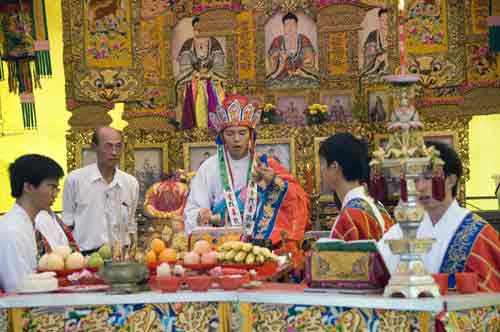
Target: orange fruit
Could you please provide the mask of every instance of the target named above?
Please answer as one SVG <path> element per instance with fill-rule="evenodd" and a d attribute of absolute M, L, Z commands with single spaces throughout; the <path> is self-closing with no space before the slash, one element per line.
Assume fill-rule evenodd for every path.
<path fill-rule="evenodd" d="M 157 262 L 157 257 L 156 253 L 152 250 L 151 250 L 147 252 L 146 257 L 146 261 L 147 265 L 155 265 Z"/>
<path fill-rule="evenodd" d="M 170 248 L 166 248 L 159 254 L 158 259 L 160 263 L 164 263 L 175 262 L 177 259 L 177 253 L 175 249 Z"/>
<path fill-rule="evenodd" d="M 156 254 L 160 254 L 166 247 L 165 242 L 160 239 L 153 239 L 151 243 L 151 248 Z"/>

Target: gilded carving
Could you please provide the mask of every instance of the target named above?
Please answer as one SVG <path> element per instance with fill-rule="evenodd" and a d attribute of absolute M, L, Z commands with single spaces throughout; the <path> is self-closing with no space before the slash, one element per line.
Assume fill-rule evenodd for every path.
<path fill-rule="evenodd" d="M 142 92 L 141 87 L 137 79 L 137 75 L 132 75 L 131 73 L 124 70 L 106 69 L 102 70 L 94 69 L 85 71 L 85 70 L 75 72 L 75 98 L 82 100 L 104 102 L 102 103 L 116 102 L 139 98 Z"/>

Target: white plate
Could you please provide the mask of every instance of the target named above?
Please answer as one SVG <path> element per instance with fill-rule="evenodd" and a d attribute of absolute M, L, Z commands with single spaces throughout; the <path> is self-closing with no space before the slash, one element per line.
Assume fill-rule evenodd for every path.
<path fill-rule="evenodd" d="M 54 288 L 50 289 L 46 289 L 30 290 L 19 290 L 15 292 L 18 294 L 32 294 L 45 293 L 49 293 L 54 292 L 58 290 L 58 288 Z"/>
<path fill-rule="evenodd" d="M 72 286 L 60 287 L 57 292 L 89 292 L 104 291 L 109 290 L 110 287 L 107 285 L 74 285 Z"/>

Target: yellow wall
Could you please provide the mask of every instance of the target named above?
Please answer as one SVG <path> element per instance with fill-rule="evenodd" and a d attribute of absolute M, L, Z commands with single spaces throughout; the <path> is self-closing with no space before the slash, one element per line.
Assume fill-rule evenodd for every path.
<path fill-rule="evenodd" d="M 484 116 L 475 116 L 470 123 L 469 128 L 469 144 L 470 166 L 470 179 L 466 184 L 466 196 L 494 196 L 494 192 L 496 188 L 495 182 L 492 178 L 492 174 L 500 174 L 500 114 Z M 482 209 L 499 209 L 497 200 L 469 200 L 468 203 L 473 205 L 467 206 L 472 209 L 475 205 Z"/>
<path fill-rule="evenodd" d="M 61 7 L 60 1 L 46 1 L 49 33 L 51 48 L 52 66 L 54 74 L 52 78 L 42 80 L 43 89 L 35 91 L 39 130 L 31 132 L 23 132 L 21 110 L 18 97 L 8 92 L 8 86 L 6 81 L 0 83 L 0 105 L 4 119 L 3 132 L 8 135 L 0 136 L 0 213 L 7 211 L 13 203 L 10 194 L 7 167 L 16 157 L 26 153 L 38 153 L 47 155 L 55 159 L 66 169 L 66 151 L 65 132 L 68 128 L 67 121 L 70 115 L 65 108 L 65 96 L 64 81 Z M 495 188 L 491 175 L 495 173 L 500 173 L 500 155 L 497 144 L 500 140 L 500 115 L 474 117 L 470 126 L 470 143 L 471 177 L 466 186 L 468 196 L 477 196 L 492 195 Z M 121 118 L 122 106 L 118 105 L 110 114 L 113 118 L 112 126 L 121 130 L 126 124 Z M 473 204 L 483 208 L 498 208 L 495 202 L 474 201 Z M 61 209 L 60 198 L 53 207 L 57 210 Z"/>
<path fill-rule="evenodd" d="M 4 212 L 9 209 L 13 202 L 11 197 L 7 170 L 9 163 L 19 156 L 28 153 L 37 153 L 46 155 L 51 157 L 61 164 L 66 172 L 66 147 L 65 132 L 70 127 L 66 124 L 71 114 L 65 110 L 65 87 L 63 61 L 63 50 L 61 8 L 60 1 L 45 1 L 47 11 L 49 35 L 53 73 L 53 77 L 49 79 L 42 79 L 42 89 L 35 90 L 35 97 L 38 120 L 38 130 L 30 132 L 23 132 L 21 109 L 18 96 L 9 93 L 7 80 L 0 82 L 0 105 L 3 116 L 3 130 L 0 129 L 5 135 L 0 137 L 0 213 Z M 126 123 L 120 120 L 122 107 L 117 107 L 110 113 L 114 120 L 112 126 L 118 129 L 123 128 Z M 61 209 L 60 196 L 53 207 L 57 210 Z M 8 69 L 4 62 L 4 70 Z"/>

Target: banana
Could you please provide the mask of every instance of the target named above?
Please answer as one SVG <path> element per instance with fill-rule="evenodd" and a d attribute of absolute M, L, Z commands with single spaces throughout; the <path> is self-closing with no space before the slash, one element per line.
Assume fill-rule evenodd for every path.
<path fill-rule="evenodd" d="M 225 253 L 224 260 L 228 261 L 232 261 L 238 252 L 239 251 L 237 251 L 233 249 Z"/>
<path fill-rule="evenodd" d="M 252 251 L 252 247 L 253 247 L 251 243 L 244 243 L 241 249 L 242 250 L 246 252 L 248 252 Z"/>
<path fill-rule="evenodd" d="M 219 249 L 222 251 L 227 251 L 231 250 L 233 245 L 234 241 L 228 241 L 221 245 Z"/>
<path fill-rule="evenodd" d="M 259 264 L 261 264 L 265 262 L 265 257 L 259 254 L 259 255 L 256 256 L 256 262 Z"/>
<path fill-rule="evenodd" d="M 246 255 L 245 263 L 248 264 L 254 264 L 255 262 L 255 255 L 252 253 L 248 253 L 247 257 Z"/>
<path fill-rule="evenodd" d="M 240 263 L 244 261 L 244 260 L 247 255 L 248 254 L 244 251 L 239 251 L 241 252 L 238 252 L 234 258 L 234 260 L 236 263 Z"/>
<path fill-rule="evenodd" d="M 220 262 L 224 260 L 225 258 L 225 252 L 217 252 L 217 260 Z"/>
<path fill-rule="evenodd" d="M 260 251 L 260 247 L 258 246 L 253 246 L 252 251 L 252 252 L 254 255 L 258 255 Z"/>
<path fill-rule="evenodd" d="M 232 249 L 237 251 L 241 251 L 243 246 L 245 243 L 238 241 L 236 241 L 233 246 Z"/>
<path fill-rule="evenodd" d="M 271 258 L 272 256 L 272 255 L 271 251 L 267 248 L 261 248 L 261 249 L 260 253 L 267 258 Z"/>

